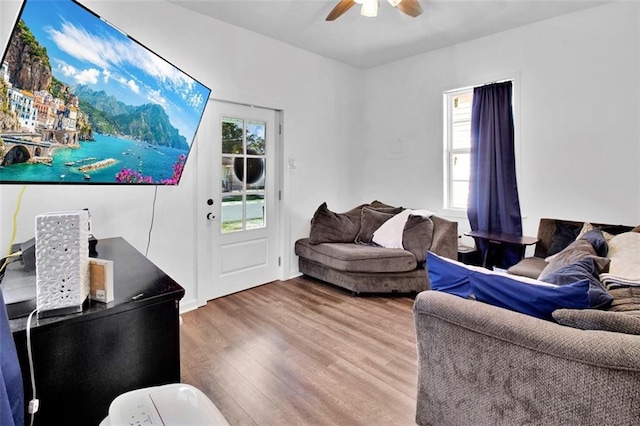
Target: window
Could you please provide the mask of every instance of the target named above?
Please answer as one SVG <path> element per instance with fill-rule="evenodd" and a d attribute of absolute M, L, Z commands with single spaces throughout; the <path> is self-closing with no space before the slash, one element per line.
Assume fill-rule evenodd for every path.
<path fill-rule="evenodd" d="M 266 122 L 252 121 L 241 118 L 223 117 L 222 122 L 222 211 L 221 232 L 225 233 L 266 227 L 265 216 L 265 176 L 266 154 Z"/>
<path fill-rule="evenodd" d="M 445 209 L 466 210 L 467 205 L 470 169 L 471 125 L 471 117 L 473 93 L 473 88 L 467 88 L 444 93 L 445 115 L 445 129 L 444 136 L 445 142 Z"/>

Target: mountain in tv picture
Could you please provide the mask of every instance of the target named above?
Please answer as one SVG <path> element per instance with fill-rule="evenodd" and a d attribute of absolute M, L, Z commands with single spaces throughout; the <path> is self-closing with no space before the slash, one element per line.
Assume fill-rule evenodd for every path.
<path fill-rule="evenodd" d="M 78 97 L 80 111 L 87 115 L 91 130 L 86 134 L 99 133 L 125 137 L 146 142 L 153 145 L 160 145 L 189 151 L 189 146 L 185 137 L 172 125 L 166 112 L 160 105 L 150 103 L 137 106 L 128 105 L 103 91 L 94 91 L 84 84 L 68 88 L 64 94 L 67 102 L 73 95 Z M 15 88 L 34 92 L 43 90 L 51 92 L 59 92 L 59 84 L 67 85 L 55 77 L 52 72 L 50 59 L 45 49 L 37 40 L 24 22 L 20 20 L 14 31 L 4 59 L 8 65 L 9 79 Z M 11 111 L 0 112 L 0 119 Z"/>
<path fill-rule="evenodd" d="M 15 87 L 30 91 L 49 90 L 52 79 L 52 71 L 48 54 L 46 50 L 36 39 L 32 33 L 21 19 L 16 26 L 4 59 L 8 64 L 8 69 L 9 79 Z"/>
<path fill-rule="evenodd" d="M 103 91 L 94 91 L 85 85 L 79 85 L 72 89 L 79 100 L 80 109 L 86 112 L 94 132 L 102 134 L 127 135 L 137 140 L 146 141 L 150 143 L 185 150 L 190 149 L 187 141 L 171 123 L 164 109 L 158 104 L 146 104 L 138 106 L 127 105 L 113 96 L 107 94 Z"/>

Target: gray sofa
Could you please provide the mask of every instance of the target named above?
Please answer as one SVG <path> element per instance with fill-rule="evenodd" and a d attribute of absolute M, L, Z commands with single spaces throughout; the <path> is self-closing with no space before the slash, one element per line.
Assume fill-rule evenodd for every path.
<path fill-rule="evenodd" d="M 429 288 L 429 280 L 424 265 L 424 257 L 428 249 L 447 258 L 456 259 L 458 242 L 457 223 L 435 216 L 431 216 L 432 228 L 430 244 L 418 252 L 394 248 L 387 248 L 355 242 L 359 237 L 350 236 L 345 239 L 349 242 L 326 242 L 318 243 L 310 238 L 299 239 L 295 244 L 295 252 L 299 257 L 299 269 L 301 273 L 349 290 L 355 294 L 364 293 L 394 292 L 403 293 L 420 292 Z M 325 215 L 330 214 L 342 221 L 341 226 L 346 228 L 353 224 L 349 221 L 345 224 L 346 217 L 356 218 L 354 227 L 360 227 L 360 216 L 363 205 L 343 214 L 336 214 L 326 211 L 326 204 L 325 209 Z M 316 224 L 320 221 L 318 211 L 314 217 Z M 391 207 L 378 202 L 382 209 Z M 313 227 L 310 237 L 315 236 Z M 370 204 L 376 206 L 376 202 Z"/>
<path fill-rule="evenodd" d="M 541 218 L 539 222 L 537 233 L 538 242 L 535 247 L 534 255 L 523 259 L 519 262 L 508 269 L 509 274 L 525 276 L 535 279 L 539 277 L 541 273 L 547 265 L 545 258 L 563 248 L 563 238 L 571 240 L 575 238 L 583 227 L 585 222 L 547 218 Z M 587 222 L 589 224 L 611 234 L 617 234 L 629 231 L 634 227 L 630 226 L 594 223 Z"/>
<path fill-rule="evenodd" d="M 418 354 L 418 381 L 416 422 L 420 425 L 541 425 L 636 425 L 640 423 L 640 335 L 572 328 L 475 301 L 436 291 L 425 291 L 417 295 L 414 306 L 414 315 Z"/>

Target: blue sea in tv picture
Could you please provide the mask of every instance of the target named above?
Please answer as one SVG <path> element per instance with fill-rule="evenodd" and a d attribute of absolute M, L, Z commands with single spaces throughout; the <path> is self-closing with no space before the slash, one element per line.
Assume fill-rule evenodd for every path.
<path fill-rule="evenodd" d="M 81 142 L 79 148 L 58 148 L 53 151 L 51 164 L 36 164 L 18 163 L 2 169 L 3 180 L 27 182 L 37 182 L 45 180 L 49 182 L 85 182 L 91 178 L 96 182 L 113 182 L 117 175 L 125 177 L 121 173 L 123 169 L 147 177 L 151 177 L 153 182 L 160 182 L 164 180 L 170 180 L 175 166 L 184 166 L 184 160 L 188 151 L 168 147 L 158 146 L 147 143 L 98 134 L 93 134 L 94 140 Z M 93 168 L 92 165 L 112 158 L 113 162 L 108 161 L 103 167 Z"/>

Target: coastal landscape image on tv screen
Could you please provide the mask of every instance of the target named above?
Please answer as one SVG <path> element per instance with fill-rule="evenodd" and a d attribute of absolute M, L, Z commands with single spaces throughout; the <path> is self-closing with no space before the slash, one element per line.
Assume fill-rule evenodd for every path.
<path fill-rule="evenodd" d="M 3 53 L 0 74 L 0 183 L 66 184 L 178 184 L 210 93 L 209 89 L 80 4 L 71 0 L 25 0 L 12 33 Z"/>

